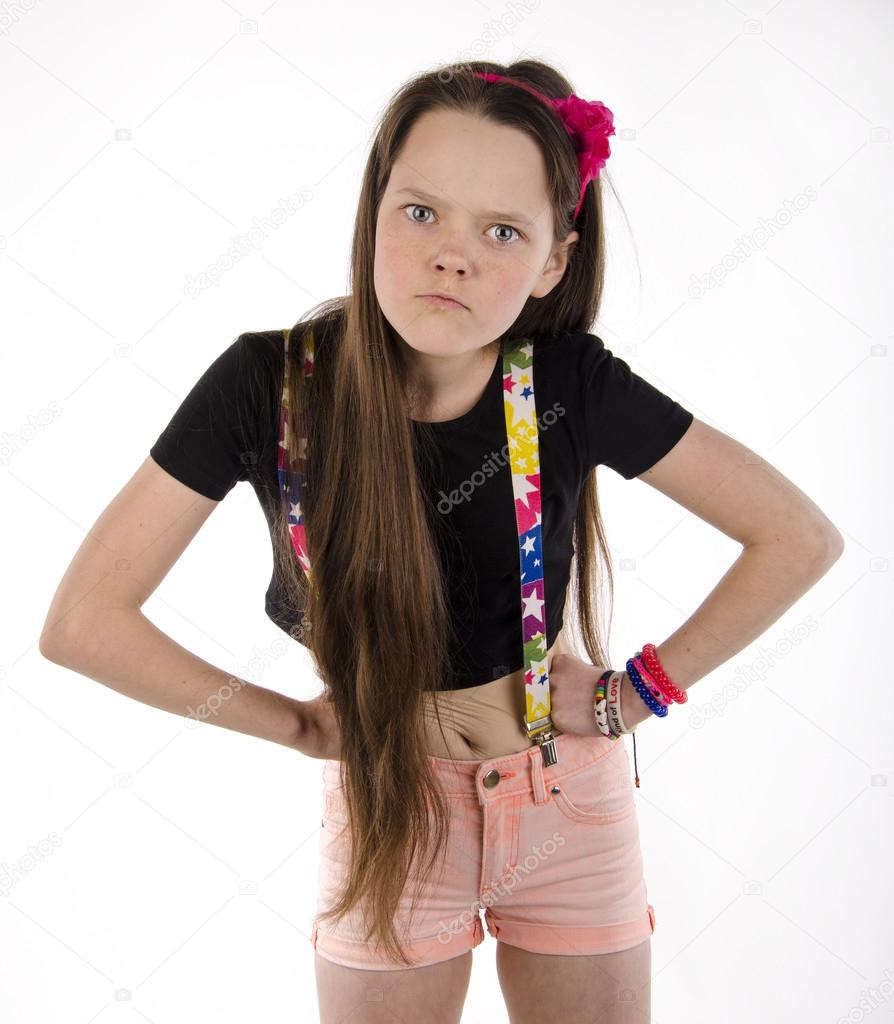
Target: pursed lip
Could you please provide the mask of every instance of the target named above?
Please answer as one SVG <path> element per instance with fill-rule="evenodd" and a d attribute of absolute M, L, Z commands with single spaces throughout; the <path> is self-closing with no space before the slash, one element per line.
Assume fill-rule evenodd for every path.
<path fill-rule="evenodd" d="M 447 293 L 435 292 L 433 293 L 424 293 L 418 297 L 425 297 L 430 296 L 437 297 L 453 301 L 468 309 L 466 305 L 454 295 Z"/>

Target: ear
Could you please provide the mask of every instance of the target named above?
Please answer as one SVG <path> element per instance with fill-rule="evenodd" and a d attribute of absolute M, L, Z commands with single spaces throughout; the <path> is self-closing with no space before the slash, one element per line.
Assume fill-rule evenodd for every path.
<path fill-rule="evenodd" d="M 563 242 L 554 249 L 530 294 L 535 298 L 543 298 L 559 283 L 563 276 L 567 266 L 570 248 L 579 238 L 579 232 L 571 231 Z"/>

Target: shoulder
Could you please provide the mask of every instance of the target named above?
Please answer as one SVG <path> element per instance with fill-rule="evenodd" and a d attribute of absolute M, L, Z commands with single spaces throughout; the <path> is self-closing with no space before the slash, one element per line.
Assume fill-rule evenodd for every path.
<path fill-rule="evenodd" d="M 235 343 L 238 349 L 238 354 L 241 359 L 250 361 L 258 366 L 281 367 L 284 360 L 284 341 L 282 329 L 269 329 L 271 330 L 250 331 L 240 334 Z"/>
<path fill-rule="evenodd" d="M 239 395 L 243 408 L 249 409 L 264 422 L 278 417 L 286 374 L 286 335 L 288 335 L 288 358 L 291 375 L 300 363 L 307 342 L 313 347 L 315 366 L 326 368 L 319 355 L 328 355 L 327 345 L 323 343 L 332 333 L 324 321 L 302 321 L 289 328 L 279 328 L 245 332 L 238 337 L 232 346 L 233 356 L 229 365 L 233 390 Z"/>
<path fill-rule="evenodd" d="M 607 350 L 602 339 L 594 334 L 582 331 L 567 331 L 545 335 L 540 335 L 533 339 L 534 354 L 543 362 L 569 371 L 584 366 L 594 366 L 610 357 L 611 353 Z"/>
<path fill-rule="evenodd" d="M 209 385 L 224 394 L 235 395 L 255 376 L 262 376 L 283 366 L 283 339 L 281 330 L 243 332 L 222 349 L 206 368 L 198 383 L 206 391 Z"/>
<path fill-rule="evenodd" d="M 542 375 L 542 383 L 549 389 L 559 389 L 565 396 L 573 397 L 576 389 L 579 394 L 581 385 L 591 386 L 596 375 L 604 377 L 612 370 L 612 354 L 606 347 L 602 339 L 594 334 L 582 331 L 567 331 L 537 337 L 533 339 L 534 364 Z"/>
<path fill-rule="evenodd" d="M 234 357 L 229 368 L 235 376 L 234 387 L 254 401 L 262 395 L 268 399 L 279 396 L 282 386 L 285 362 L 285 345 L 282 328 L 243 332 L 234 343 Z"/>
<path fill-rule="evenodd" d="M 281 397 L 284 362 L 284 341 L 281 329 L 241 332 L 208 366 L 183 403 L 175 419 L 204 436 L 219 438 L 227 433 L 233 436 L 235 445 L 244 449 L 259 450 L 268 444 L 270 431 L 275 428 Z"/>

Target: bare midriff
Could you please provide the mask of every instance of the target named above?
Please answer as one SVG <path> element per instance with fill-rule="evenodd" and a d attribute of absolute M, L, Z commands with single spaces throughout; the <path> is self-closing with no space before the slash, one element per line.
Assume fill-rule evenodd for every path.
<path fill-rule="evenodd" d="M 441 691 L 437 694 L 441 722 L 447 742 L 442 738 L 435 713 L 433 691 L 425 691 L 424 702 L 427 753 L 432 756 L 460 760 L 482 760 L 517 752 L 529 748 L 534 741 L 528 737 L 522 720 L 526 712 L 525 703 L 524 668 L 492 681 L 457 690 Z M 546 656 L 548 671 L 553 655 L 560 653 L 572 654 L 562 629 Z M 556 735 L 562 730 L 554 729 Z"/>

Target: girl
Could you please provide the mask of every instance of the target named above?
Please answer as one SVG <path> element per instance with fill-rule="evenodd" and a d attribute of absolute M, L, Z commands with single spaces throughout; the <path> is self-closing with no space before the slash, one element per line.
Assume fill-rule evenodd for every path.
<path fill-rule="evenodd" d="M 238 681 L 208 719 L 325 759 L 317 916 L 312 930 L 321 1021 L 460 1020 L 475 945 L 484 939 L 480 910 L 497 942 L 498 975 L 512 1024 L 545 1019 L 649 1020 L 650 937 L 656 920 L 646 892 L 628 756 L 620 736 L 686 698 L 686 689 L 755 639 L 829 568 L 841 552 L 840 534 L 808 497 L 750 452 L 647 383 L 588 332 L 599 311 L 605 262 L 601 187 L 613 129 L 608 108 L 576 96 L 569 82 L 545 63 L 526 59 L 506 67 L 482 60 L 418 75 L 394 96 L 378 129 L 360 188 L 348 296 L 325 303 L 289 330 L 243 334 L 209 367 L 153 446 L 150 459 L 93 530 L 95 548 L 79 552 L 51 606 L 42 651 L 133 696 L 175 712 L 204 705 L 225 676 L 138 620 L 138 610 L 213 508 L 239 479 L 252 482 L 267 518 L 276 554 L 266 609 L 275 622 L 309 648 L 325 692 L 305 703 Z M 694 616 L 659 647 L 645 643 L 619 672 L 610 670 L 591 598 L 603 574 L 612 593 L 611 565 L 597 499 L 596 466 L 649 483 L 744 545 L 743 555 Z M 113 671 L 83 637 L 111 615 L 100 547 L 135 555 L 129 591 L 118 573 L 116 640 L 131 657 Z M 575 555 L 574 597 L 588 662 L 574 655 L 564 635 L 564 607 Z M 371 977 L 378 979 L 378 1002 L 367 995 Z"/>

